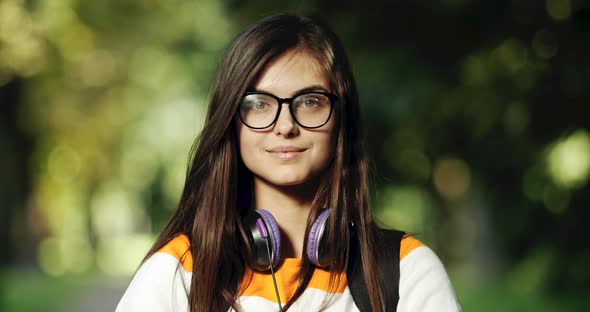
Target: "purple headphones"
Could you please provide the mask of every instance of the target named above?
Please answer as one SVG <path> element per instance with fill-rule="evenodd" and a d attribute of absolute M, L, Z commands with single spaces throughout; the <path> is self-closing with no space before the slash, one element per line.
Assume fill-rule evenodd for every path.
<path fill-rule="evenodd" d="M 270 242 L 270 257 L 272 260 L 272 267 L 276 266 L 280 260 L 281 241 L 279 228 L 277 222 L 270 212 L 262 209 L 260 210 L 252 210 L 244 219 L 243 223 L 251 248 L 252 261 L 251 266 L 258 271 L 265 271 L 271 268 L 269 261 L 267 246 L 267 238 Z M 328 235 L 324 233 L 326 223 L 331 209 L 324 209 L 313 224 L 309 233 L 306 252 L 308 258 L 310 262 L 319 267 L 327 267 L 329 263 Z"/>

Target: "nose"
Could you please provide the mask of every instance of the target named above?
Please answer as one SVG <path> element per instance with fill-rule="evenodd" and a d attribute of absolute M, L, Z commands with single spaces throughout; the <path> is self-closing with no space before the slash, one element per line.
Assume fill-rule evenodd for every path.
<path fill-rule="evenodd" d="M 299 133 L 299 129 L 297 124 L 294 119 L 289 109 L 288 103 L 281 103 L 279 115 L 272 131 L 277 135 L 288 137 L 297 135 Z M 288 107 L 284 107 L 285 104 Z"/>

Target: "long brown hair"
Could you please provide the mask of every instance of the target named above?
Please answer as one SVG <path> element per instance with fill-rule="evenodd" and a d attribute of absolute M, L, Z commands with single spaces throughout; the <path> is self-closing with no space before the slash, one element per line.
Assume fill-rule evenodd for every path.
<path fill-rule="evenodd" d="M 294 15 L 277 15 L 263 19 L 238 35 L 226 50 L 220 61 L 210 95 L 210 100 L 204 128 L 191 149 L 191 159 L 181 199 L 171 220 L 147 255 L 145 260 L 179 234 L 186 234 L 190 241 L 193 260 L 193 273 L 188 301 L 191 312 L 202 311 L 226 311 L 231 307 L 235 309 L 238 292 L 247 270 L 248 256 L 241 219 L 252 207 L 252 173 L 246 169 L 240 158 L 235 128 L 233 124 L 239 102 L 246 90 L 254 84 L 262 71 L 269 63 L 288 51 L 296 49 L 311 54 L 323 67 L 325 76 L 338 96 L 336 107 L 337 142 L 334 160 L 321 178 L 307 223 L 306 242 L 310 227 L 323 207 L 332 207 L 327 230 L 331 243 L 330 288 L 334 290 L 341 275 L 347 268 L 351 244 L 353 224 L 373 311 L 385 311 L 381 284 L 377 274 L 374 253 L 374 227 L 369 207 L 369 194 L 367 178 L 367 163 L 365 158 L 359 116 L 359 105 L 355 82 L 344 49 L 335 34 L 316 20 L 307 17 Z M 297 291 L 285 307 L 289 307 L 305 290 L 316 267 L 303 256 Z"/>

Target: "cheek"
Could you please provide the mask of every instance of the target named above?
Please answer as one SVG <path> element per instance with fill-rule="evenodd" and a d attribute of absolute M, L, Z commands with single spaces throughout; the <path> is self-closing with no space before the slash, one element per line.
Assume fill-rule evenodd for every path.
<path fill-rule="evenodd" d="M 336 155 L 337 135 L 338 135 L 336 131 L 331 131 L 331 133 L 327 135 L 319 141 L 318 147 L 316 150 L 317 153 L 315 157 L 318 161 L 319 166 L 322 167 L 319 169 L 324 169 L 330 165 Z"/>
<path fill-rule="evenodd" d="M 238 127 L 238 136 L 239 150 L 240 156 L 246 167 L 250 168 L 251 164 L 257 163 L 255 159 L 256 155 L 259 155 L 256 152 L 259 147 L 260 139 L 261 138 L 254 133 L 252 133 L 247 129 L 243 129 L 242 127 Z"/>

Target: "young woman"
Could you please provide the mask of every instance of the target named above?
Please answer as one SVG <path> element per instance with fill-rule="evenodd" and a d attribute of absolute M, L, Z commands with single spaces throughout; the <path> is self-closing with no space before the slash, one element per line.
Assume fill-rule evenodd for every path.
<path fill-rule="evenodd" d="M 371 216 L 367 180 L 367 167 L 359 122 L 359 107 L 355 84 L 346 55 L 337 37 L 325 27 L 310 18 L 290 15 L 279 15 L 263 19 L 240 34 L 231 44 L 221 59 L 212 89 L 206 122 L 194 149 L 182 196 L 172 219 L 147 255 L 120 302 L 116 311 L 275 311 L 279 309 L 303 311 L 358 311 L 358 297 L 353 298 L 346 272 L 355 249 L 360 263 L 367 301 L 371 311 L 399 311 L 460 311 L 444 267 L 432 251 L 410 236 L 400 240 L 399 257 L 385 259 L 378 257 L 377 230 Z M 386 287 L 378 273 L 378 260 L 399 266 L 399 302 L 386 301 Z"/>

